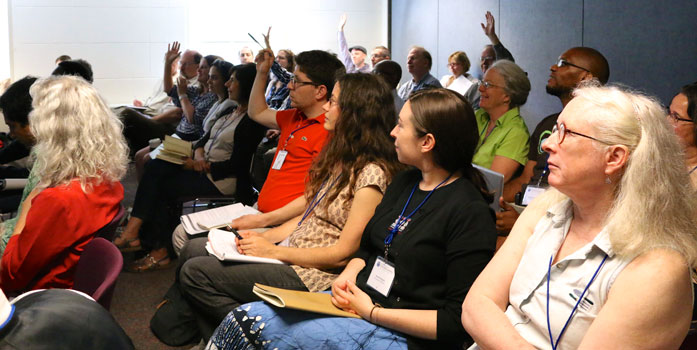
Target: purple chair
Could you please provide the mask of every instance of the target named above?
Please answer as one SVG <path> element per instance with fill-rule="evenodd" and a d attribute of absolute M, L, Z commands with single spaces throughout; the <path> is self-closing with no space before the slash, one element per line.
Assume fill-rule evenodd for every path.
<path fill-rule="evenodd" d="M 76 268 L 73 289 L 79 291 L 83 292 L 89 295 L 106 309 L 109 310 L 113 293 L 117 278 L 121 271 L 123 266 L 123 258 L 121 252 L 109 241 L 103 238 L 96 237 L 86 245 L 85 249 L 81 255 Z"/>
<path fill-rule="evenodd" d="M 126 212 L 125 208 L 120 204 L 118 213 L 115 216 L 110 222 L 96 232 L 95 237 L 101 237 L 109 241 L 113 240 L 116 230 L 119 226 Z"/>

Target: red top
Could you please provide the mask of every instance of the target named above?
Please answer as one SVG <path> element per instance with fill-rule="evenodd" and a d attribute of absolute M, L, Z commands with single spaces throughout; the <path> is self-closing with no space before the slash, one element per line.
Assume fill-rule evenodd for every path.
<path fill-rule="evenodd" d="M 0 262 L 0 286 L 5 293 L 47 288 L 71 288 L 73 284 L 74 272 L 81 253 L 97 231 L 111 221 L 119 211 L 119 206 L 124 194 L 123 186 L 119 182 L 94 185 L 89 193 L 84 193 L 78 180 L 73 180 L 70 184 L 42 190 L 31 202 L 31 206 L 27 214 L 25 226 L 21 233 L 10 238 Z"/>
<path fill-rule="evenodd" d="M 328 133 L 323 126 L 325 117 L 324 113 L 313 119 L 309 119 L 297 109 L 291 109 L 276 112 L 276 120 L 281 132 L 279 136 L 277 150 L 274 157 L 275 161 L 279 151 L 285 149 L 288 153 L 280 170 L 270 169 L 266 180 L 258 198 L 258 209 L 265 213 L 281 208 L 304 193 L 305 182 L 312 161 L 319 153 L 323 147 Z"/>

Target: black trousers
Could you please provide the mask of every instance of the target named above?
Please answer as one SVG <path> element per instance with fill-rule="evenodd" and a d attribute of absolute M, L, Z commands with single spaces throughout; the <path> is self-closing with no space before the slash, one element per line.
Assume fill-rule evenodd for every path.
<path fill-rule="evenodd" d="M 141 219 L 143 223 L 139 235 L 143 247 L 150 249 L 156 249 L 164 247 L 168 248 L 170 256 L 174 256 L 171 246 L 171 235 L 179 220 L 181 213 L 179 199 L 183 197 L 220 195 L 222 194 L 208 178 L 206 174 L 184 169 L 179 165 L 157 159 L 153 159 L 146 164 L 144 174 L 137 188 L 131 216 Z"/>
<path fill-rule="evenodd" d="M 281 288 L 307 291 L 306 286 L 292 268 L 288 265 L 221 262 L 216 257 L 208 255 L 205 249 L 207 238 L 197 238 L 190 241 L 183 249 L 180 255 L 181 268 L 178 275 L 181 291 L 191 307 L 203 339 L 207 341 L 220 323 L 230 311 L 244 303 L 261 300 L 252 291 L 254 284 L 259 283 Z"/>
<path fill-rule="evenodd" d="M 126 108 L 120 114 L 124 127 L 124 135 L 129 145 L 132 156 L 137 151 L 149 145 L 149 140 L 156 138 L 162 139 L 166 135 L 174 133 L 176 126 L 171 124 L 154 121 L 150 117 L 132 109 Z"/>

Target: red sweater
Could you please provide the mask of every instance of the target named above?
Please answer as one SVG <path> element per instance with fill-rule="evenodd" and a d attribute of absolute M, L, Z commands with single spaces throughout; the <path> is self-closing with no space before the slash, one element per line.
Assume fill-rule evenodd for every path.
<path fill-rule="evenodd" d="M 120 203 L 123 198 L 124 188 L 119 182 L 96 184 L 88 194 L 82 191 L 79 181 L 73 180 L 70 184 L 42 190 L 32 201 L 23 230 L 9 240 L 0 263 L 0 286 L 5 293 L 47 288 L 72 288 L 75 269 L 81 253 L 97 231 L 111 221 L 118 212 Z"/>

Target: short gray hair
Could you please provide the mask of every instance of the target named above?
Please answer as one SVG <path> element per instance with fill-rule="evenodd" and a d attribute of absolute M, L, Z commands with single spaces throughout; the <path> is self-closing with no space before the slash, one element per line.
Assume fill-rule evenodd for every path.
<path fill-rule="evenodd" d="M 513 108 L 521 106 L 525 104 L 529 93 L 531 89 L 531 85 L 526 73 L 516 64 L 514 62 L 507 60 L 498 60 L 488 69 L 493 69 L 503 76 L 505 83 L 504 91 L 510 96 L 510 103 L 509 107 Z"/>

